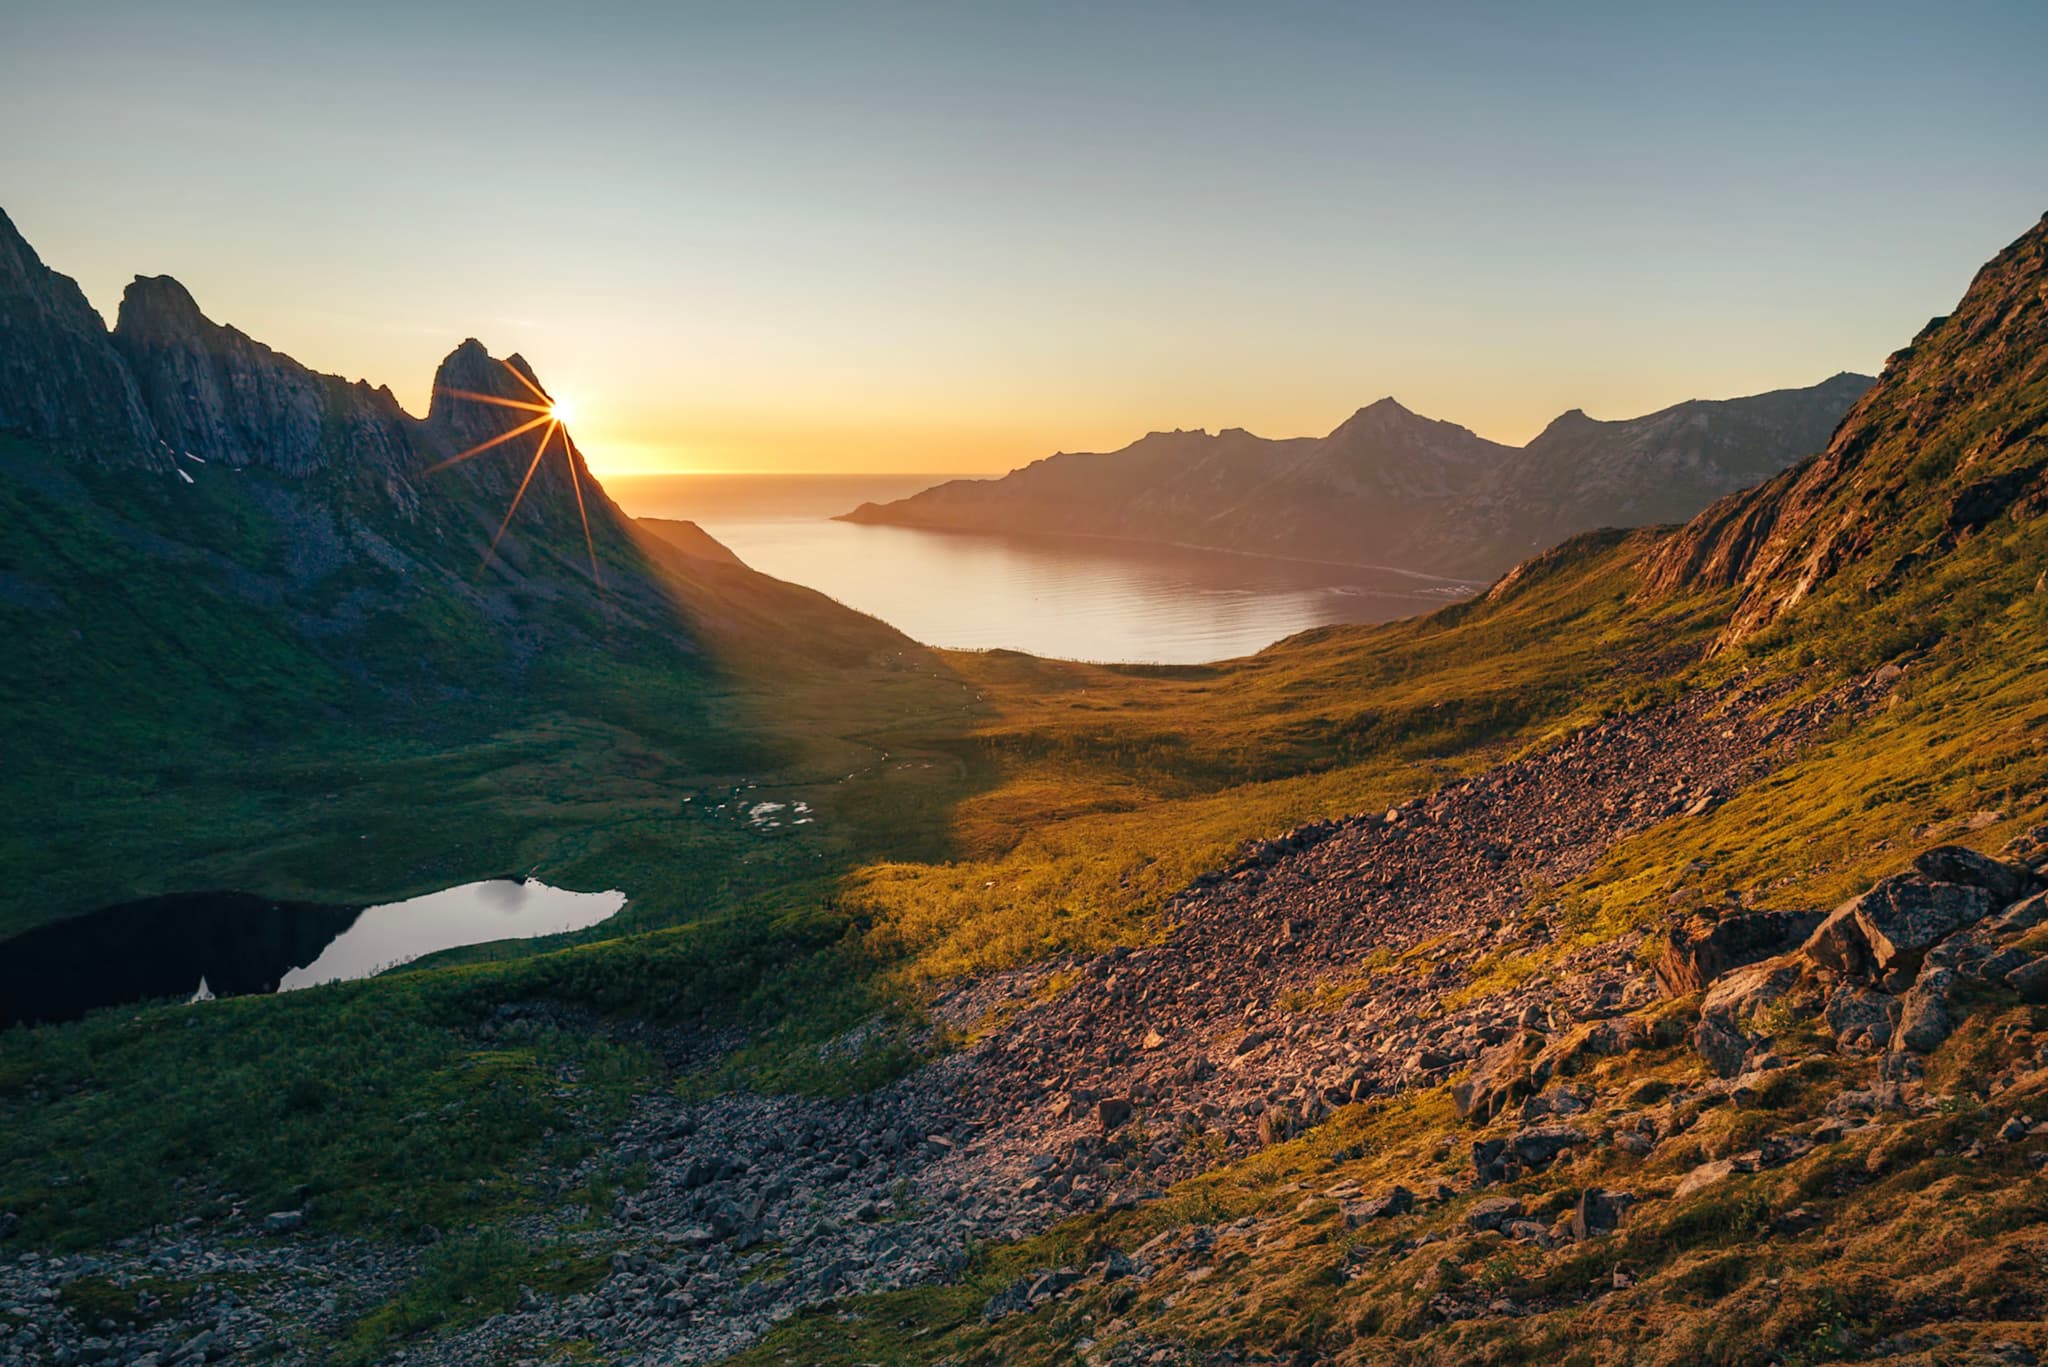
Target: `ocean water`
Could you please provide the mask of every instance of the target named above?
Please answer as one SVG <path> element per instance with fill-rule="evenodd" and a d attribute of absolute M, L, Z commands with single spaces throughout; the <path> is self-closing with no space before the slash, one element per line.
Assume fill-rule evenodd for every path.
<path fill-rule="evenodd" d="M 1106 662 L 1201 663 L 1253 653 L 1295 632 L 1329 624 L 1378 622 L 1422 613 L 1467 596 L 1474 586 L 1396 572 L 1088 538 L 997 536 L 857 525 L 831 520 L 861 503 L 898 498 L 943 480 L 943 475 L 666 475 L 606 477 L 604 486 L 629 514 L 693 520 L 759 571 L 812 588 L 890 623 L 924 644 L 961 649 L 1010 648 L 1044 656 Z"/>

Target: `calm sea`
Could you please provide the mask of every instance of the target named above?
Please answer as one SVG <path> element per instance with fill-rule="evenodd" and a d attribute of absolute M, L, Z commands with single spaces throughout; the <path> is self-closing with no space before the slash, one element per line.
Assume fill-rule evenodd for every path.
<path fill-rule="evenodd" d="M 984 536 L 847 524 L 830 519 L 862 503 L 903 497 L 947 478 L 933 475 L 667 475 L 607 477 L 604 486 L 629 514 L 694 520 L 759 571 L 821 591 L 930 645 L 966 649 L 1012 648 L 1044 656 L 1097 661 L 1192 664 L 1250 654 L 1294 632 L 1321 625 L 1385 621 L 1424 612 L 1465 596 L 1470 586 L 1391 572 L 1081 538 Z"/>

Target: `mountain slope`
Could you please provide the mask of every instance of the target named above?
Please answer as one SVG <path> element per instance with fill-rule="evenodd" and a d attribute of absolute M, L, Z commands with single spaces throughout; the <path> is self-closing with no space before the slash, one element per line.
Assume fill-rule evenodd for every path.
<path fill-rule="evenodd" d="M 660 888 L 710 892 L 781 876 L 764 864 L 735 883 L 732 863 L 754 853 L 744 834 L 682 819 L 658 788 L 765 775 L 839 777 L 870 753 L 852 734 L 923 707 L 957 708 L 958 687 L 904 665 L 929 655 L 887 626 L 731 562 L 714 567 L 634 525 L 602 492 L 567 432 L 532 425 L 546 393 L 526 363 L 466 341 L 441 362 L 427 416 L 408 415 L 387 390 L 319 374 L 206 315 L 175 280 L 137 279 L 108 334 L 70 282 L 48 270 L 0 219 L 0 294 L 11 324 L 0 340 L 0 621 L 10 645 L 0 684 L 5 844 L 20 875 L 0 897 L 0 932 L 145 895 L 231 886 L 299 900 L 369 901 L 517 868 L 633 889 L 653 914 Z M 613 817 L 662 809 L 663 817 L 593 842 L 591 810 L 608 804 Z M 526 792 L 534 774 L 583 775 Z M 664 843 L 674 856 L 645 871 L 646 854 Z M 844 857 L 846 826 L 823 844 Z"/>
<path fill-rule="evenodd" d="M 950 763 L 972 776 L 949 803 L 888 820 L 944 826 L 943 844 L 848 867 L 728 919 L 264 1000 L 141 1009 L 7 1038 L 0 1071 L 1 1238 L 46 1256 L 0 1260 L 0 1343 L 162 1357 L 205 1331 L 207 1350 L 304 1361 L 464 1363 L 500 1356 L 777 1364 L 1531 1363 L 2024 1362 L 2047 1351 L 2048 831 L 2046 508 L 1962 494 L 2029 463 L 2041 416 L 2046 221 L 1973 285 L 1941 367 L 1896 360 L 1860 412 L 1913 415 L 1851 461 L 1814 457 L 1770 491 L 1736 499 L 1756 534 L 1724 540 L 1725 507 L 1682 529 L 1587 533 L 1522 564 L 1479 599 L 1406 623 L 1308 632 L 1249 659 L 1193 668 L 1109 668 L 996 653 L 908 659 L 903 682 L 940 667 L 982 702 L 870 734 L 886 753 L 869 804 Z M 1860 527 L 1796 602 L 1805 559 L 1841 526 Z M 528 790 L 579 787 L 589 770 L 565 765 Z M 1732 629 L 1756 601 L 1777 604 L 1762 629 Z"/>
<path fill-rule="evenodd" d="M 982 532 L 1081 533 L 1489 579 L 1532 552 L 1590 528 L 1681 521 L 1724 494 L 1756 482 L 1815 450 L 1870 381 L 1844 373 L 1813 387 L 1722 401 L 1692 401 L 1636 419 L 1599 423 L 1574 409 L 1521 449 L 1488 442 L 1460 426 L 1417 416 L 1389 398 L 1362 409 L 1324 438 L 1269 441 L 1233 428 L 1212 437 L 1202 432 L 1155 433 L 1116 453 L 1057 455 L 995 480 L 958 480 L 885 505 L 866 504 L 845 516 L 850 521 Z"/>
<path fill-rule="evenodd" d="M 951 1025 L 973 1044 L 949 1085 L 982 1100 L 976 1145 L 1048 1211 L 938 1285 L 854 1299 L 790 1321 L 735 1362 L 1155 1363 L 2032 1361 L 2046 1348 L 2039 1221 L 2048 1209 L 2048 823 L 2048 656 L 2048 501 L 2036 493 L 2048 394 L 2048 218 L 1983 270 L 1960 305 L 1893 360 L 1826 452 L 1672 531 L 1580 538 L 1519 567 L 1479 601 L 1348 642 L 1400 635 L 1442 707 L 1470 707 L 1473 675 L 1534 670 L 1598 632 L 1555 730 L 1481 772 L 1442 771 L 1433 792 L 1267 838 L 1178 892 L 1138 947 L 1043 964 L 982 995 L 961 991 Z M 1084 727 L 1104 749 L 1179 720 L 1153 700 L 1120 729 L 1113 681 L 1094 676 Z M 1244 668 L 1344 649 L 1346 633 L 1314 633 Z M 1505 641 L 1484 626 L 1533 607 L 1544 619 Z M 956 1183 L 975 1168 L 948 1154 L 933 1175 Z M 985 865 L 960 882 L 1012 882 L 1014 869 Z"/>
<path fill-rule="evenodd" d="M 1894 595 L 1910 578 L 1925 582 L 1961 545 L 1999 523 L 2032 520 L 2048 502 L 2048 246 L 2048 219 L 1983 266 L 1954 313 L 1935 319 L 1888 362 L 1884 377 L 1847 415 L 1824 453 L 1765 484 L 1717 503 L 1672 540 L 1652 566 L 1652 586 L 1665 593 L 1704 588 L 1732 588 L 1741 598 L 1725 633 L 1730 642 L 1748 638 L 1812 596 L 1863 609 Z"/>

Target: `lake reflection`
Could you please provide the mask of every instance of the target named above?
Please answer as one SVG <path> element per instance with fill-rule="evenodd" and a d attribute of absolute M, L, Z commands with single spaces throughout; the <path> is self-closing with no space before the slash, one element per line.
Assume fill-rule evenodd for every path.
<path fill-rule="evenodd" d="M 422 955 L 463 945 L 579 929 L 607 919 L 625 904 L 623 892 L 575 893 L 532 881 L 491 880 L 367 908 L 280 901 L 236 891 L 178 894 L 125 903 L 0 940 L 0 1025 L 74 1019 L 93 1009 L 141 1001 L 181 998 L 267 993 L 368 975 Z"/>
<path fill-rule="evenodd" d="M 669 476 L 609 480 L 608 486 L 633 515 L 693 519 L 757 570 L 822 591 L 846 605 L 881 618 L 923 643 L 952 648 L 1010 648 L 1058 658 L 1145 663 L 1197 663 L 1249 654 L 1303 629 L 1333 624 L 1378 622 L 1423 613 L 1468 595 L 1476 586 L 1407 573 L 1086 538 L 1004 537 L 832 522 L 828 514 L 937 482 L 933 477 L 832 477 Z"/>
<path fill-rule="evenodd" d="M 310 963 L 283 974 L 280 988 L 290 990 L 336 980 L 363 977 L 432 952 L 493 940 L 532 937 L 578 929 L 597 923 L 616 913 L 626 901 L 624 892 L 577 893 L 533 881 L 490 880 L 461 886 L 399 902 L 369 907 Z"/>

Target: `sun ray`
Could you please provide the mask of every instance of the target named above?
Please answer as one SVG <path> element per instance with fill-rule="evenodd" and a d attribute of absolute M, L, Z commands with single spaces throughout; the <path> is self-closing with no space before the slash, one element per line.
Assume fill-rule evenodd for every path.
<path fill-rule="evenodd" d="M 545 414 L 552 410 L 549 405 L 532 403 L 488 394 L 451 388 L 443 387 L 438 389 L 439 393 L 496 406 L 504 407 Z"/>
<path fill-rule="evenodd" d="M 499 364 L 524 386 L 542 405 L 551 407 L 552 402 L 542 390 L 521 371 L 507 360 L 500 359 Z"/>
<path fill-rule="evenodd" d="M 523 424 L 478 445 L 429 467 L 425 473 L 432 474 L 511 440 L 535 428 L 554 421 L 549 415 L 543 414 Z"/>
<path fill-rule="evenodd" d="M 564 458 L 569 468 L 592 571 L 593 580 L 601 590 L 604 585 L 595 555 L 594 544 L 577 466 L 578 462 L 565 431 L 564 436 Z"/>
<path fill-rule="evenodd" d="M 506 515 L 493 537 L 484 559 L 486 565 L 494 555 L 496 547 L 516 512 L 531 481 L 542 460 L 559 424 L 550 420 L 547 430 L 543 435 L 533 459 L 519 485 Z"/>

